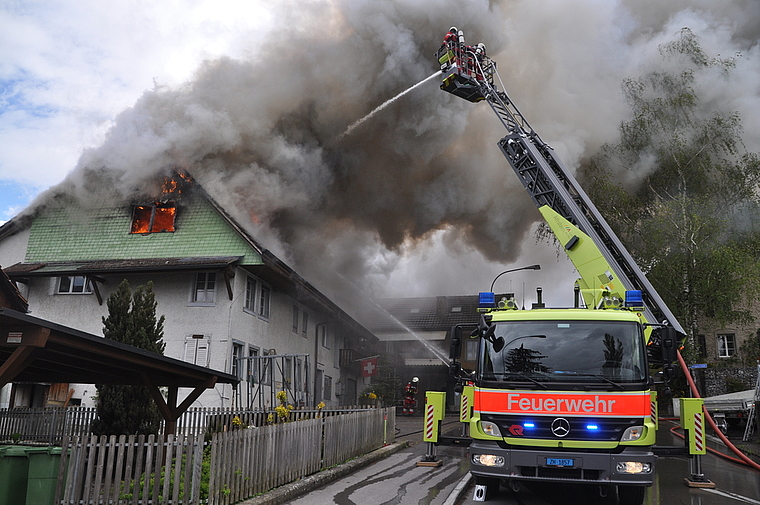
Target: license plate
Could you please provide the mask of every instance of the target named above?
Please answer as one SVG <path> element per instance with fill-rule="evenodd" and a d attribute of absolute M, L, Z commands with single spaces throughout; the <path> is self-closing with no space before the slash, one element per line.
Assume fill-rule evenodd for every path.
<path fill-rule="evenodd" d="M 546 459 L 546 465 L 549 466 L 565 467 L 570 466 L 574 466 L 574 459 L 547 458 Z"/>

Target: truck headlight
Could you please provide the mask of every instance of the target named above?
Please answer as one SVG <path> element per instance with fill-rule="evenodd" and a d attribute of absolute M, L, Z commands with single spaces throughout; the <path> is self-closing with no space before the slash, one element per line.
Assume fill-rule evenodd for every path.
<path fill-rule="evenodd" d="M 621 441 L 625 442 L 637 440 L 642 437 L 644 430 L 644 426 L 632 426 L 627 428 L 621 437 Z"/>
<path fill-rule="evenodd" d="M 492 466 L 503 467 L 505 464 L 505 459 L 503 456 L 484 454 L 472 454 L 472 463 L 487 466 Z"/>
<path fill-rule="evenodd" d="M 501 434 L 499 428 L 495 423 L 487 421 L 480 421 L 481 429 L 484 433 L 488 435 L 497 437 L 501 437 Z"/>
<path fill-rule="evenodd" d="M 636 474 L 647 473 L 651 473 L 651 463 L 640 462 L 630 461 L 628 462 L 617 462 L 616 469 L 617 473 Z"/>

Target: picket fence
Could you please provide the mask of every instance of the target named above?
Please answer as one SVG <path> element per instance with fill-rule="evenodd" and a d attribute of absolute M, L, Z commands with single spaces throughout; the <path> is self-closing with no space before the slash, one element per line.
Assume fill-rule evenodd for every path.
<path fill-rule="evenodd" d="M 26 443 L 39 443 L 51 445 L 60 445 L 64 437 L 89 436 L 91 423 L 97 415 L 97 410 L 92 407 L 69 407 L 65 408 L 24 408 L 0 409 L 0 442 L 10 441 L 15 438 Z M 201 408 L 190 408 L 178 418 L 175 434 L 205 436 L 216 431 L 229 431 L 235 427 L 234 418 L 246 426 L 262 426 L 281 421 L 272 410 L 254 410 L 231 408 Z M 309 419 L 338 415 L 359 410 L 365 410 L 375 408 L 367 406 L 346 406 L 342 407 L 328 407 L 321 409 L 293 409 L 288 416 L 289 421 Z M 163 433 L 163 422 L 160 432 Z"/>
<path fill-rule="evenodd" d="M 359 411 L 292 422 L 217 432 L 205 443 L 203 436 L 193 434 L 107 437 L 83 436 L 65 437 L 59 469 L 55 503 L 62 505 L 86 504 L 227 505 L 243 500 L 335 465 L 393 442 L 395 433 L 395 408 Z"/>

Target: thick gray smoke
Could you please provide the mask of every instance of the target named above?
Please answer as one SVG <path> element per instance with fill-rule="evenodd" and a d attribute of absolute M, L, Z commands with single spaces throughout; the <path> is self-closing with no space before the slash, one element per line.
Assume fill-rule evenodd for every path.
<path fill-rule="evenodd" d="M 577 167 L 602 144 L 615 139 L 617 126 L 628 111 L 620 96 L 621 79 L 643 73 L 660 60 L 656 46 L 672 39 L 680 28 L 688 25 L 700 38 L 707 53 L 743 54 L 733 82 L 713 83 L 711 90 L 721 107 L 742 113 L 747 131 L 757 131 L 760 72 L 757 50 L 760 8 L 753 0 L 697 1 L 484 1 L 328 0 L 312 2 L 276 2 L 272 30 L 267 35 L 251 34 L 248 59 L 206 61 L 192 81 L 177 89 L 151 89 L 118 117 L 104 144 L 85 153 L 61 189 L 97 193 L 104 179 L 126 197 L 144 189 L 144 184 L 175 167 L 185 168 L 232 214 L 266 246 L 333 297 L 355 283 L 378 295 L 464 294 L 486 286 L 501 267 L 517 261 L 533 262 L 535 244 L 528 232 L 539 216 L 494 143 L 505 133 L 485 103 L 475 105 L 439 91 L 435 79 L 409 93 L 343 137 L 345 129 L 390 98 L 431 75 L 437 68 L 432 56 L 451 24 L 463 29 L 469 43 L 483 41 L 498 64 L 508 92 L 534 126 L 570 167 Z M 401 273 L 416 286 L 380 290 Z M 757 137 L 746 140 L 749 148 L 760 148 Z M 551 264 L 542 269 L 552 279 Z"/>

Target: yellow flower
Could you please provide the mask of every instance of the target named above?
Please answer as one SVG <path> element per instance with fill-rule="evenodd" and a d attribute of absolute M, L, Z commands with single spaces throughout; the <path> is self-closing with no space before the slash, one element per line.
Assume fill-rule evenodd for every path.
<path fill-rule="evenodd" d="M 374 400 L 378 398 L 377 394 L 373 393 L 375 392 L 371 392 L 367 395 L 370 399 Z"/>
<path fill-rule="evenodd" d="M 320 402 L 317 406 L 317 409 L 321 410 L 321 409 L 325 407 L 325 403 L 324 402 Z"/>
<path fill-rule="evenodd" d="M 284 402 L 287 400 L 287 392 L 285 391 L 279 391 L 276 395 L 276 396 L 279 401 Z"/>

